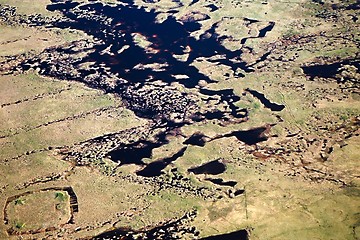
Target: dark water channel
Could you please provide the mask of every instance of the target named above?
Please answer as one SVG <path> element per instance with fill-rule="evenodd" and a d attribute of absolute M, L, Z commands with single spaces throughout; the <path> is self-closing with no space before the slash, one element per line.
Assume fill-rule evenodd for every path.
<path fill-rule="evenodd" d="M 172 110 L 180 114 L 187 112 L 184 108 L 189 102 L 183 103 L 187 96 L 184 92 L 180 95 L 174 96 L 172 100 L 162 100 L 161 96 L 169 94 L 156 89 L 151 89 L 146 92 L 141 92 L 142 86 L 152 85 L 156 80 L 169 85 L 175 82 L 182 84 L 186 88 L 193 89 L 210 98 L 214 96 L 220 97 L 219 104 L 228 104 L 230 113 L 215 110 L 204 113 L 198 116 L 199 121 L 206 119 L 228 120 L 233 117 L 244 118 L 244 109 L 240 109 L 234 104 L 241 99 L 230 89 L 221 90 L 195 89 L 201 80 L 211 83 L 216 82 L 199 71 L 193 64 L 198 58 L 204 58 L 208 61 L 216 64 L 230 66 L 235 76 L 239 69 L 246 73 L 253 71 L 251 67 L 241 60 L 242 50 L 230 50 L 221 45 L 226 36 L 220 36 L 216 31 L 218 24 L 216 23 L 197 38 L 191 36 L 192 32 L 199 30 L 201 26 L 200 22 L 194 21 L 179 21 L 170 14 L 164 21 L 158 22 L 158 12 L 137 6 L 133 1 L 117 1 L 120 3 L 110 5 L 99 2 L 81 3 L 69 1 L 54 1 L 46 7 L 50 11 L 56 11 L 61 13 L 63 17 L 46 26 L 51 27 L 80 30 L 94 38 L 93 45 L 89 47 L 78 47 L 74 41 L 74 47 L 59 47 L 46 50 L 47 59 L 30 59 L 19 65 L 25 70 L 40 67 L 42 74 L 62 79 L 79 81 L 107 92 L 119 94 L 126 103 L 128 108 L 141 118 L 155 119 L 162 116 L 169 116 Z M 274 23 L 270 23 L 267 27 L 261 30 L 258 37 L 262 37 L 273 28 Z M 140 36 L 147 41 L 147 46 L 141 46 L 134 36 Z M 117 78 L 116 84 L 107 82 L 107 78 Z M 175 56 L 187 55 L 187 60 L 180 60 Z M 57 60 L 58 56 L 65 56 L 69 56 L 64 60 Z M 80 67 L 90 63 L 92 67 L 87 69 Z M 132 150 L 139 147 L 129 147 L 129 154 Z M 178 78 L 179 74 L 188 78 Z M 74 70 L 77 74 L 72 74 L 70 70 Z M 95 76 L 88 80 L 89 76 Z"/>
<path fill-rule="evenodd" d="M 265 126 L 264 127 L 254 128 L 255 129 L 246 130 L 234 131 L 230 133 L 222 135 L 220 135 L 212 139 L 213 140 L 214 140 L 226 137 L 236 137 L 238 140 L 243 142 L 249 145 L 253 145 L 260 142 L 265 141 L 269 138 L 264 134 L 269 130 L 269 127 Z"/>
<path fill-rule="evenodd" d="M 248 240 L 248 232 L 245 230 L 240 230 L 238 231 L 237 231 L 225 234 L 215 235 L 217 236 L 212 236 L 200 239 L 203 240 Z"/>
<path fill-rule="evenodd" d="M 149 163 L 145 168 L 140 171 L 136 172 L 137 175 L 145 177 L 152 177 L 159 176 L 162 174 L 162 170 L 164 169 L 170 164 L 175 161 L 182 156 L 183 156 L 187 148 L 188 147 L 184 147 L 178 152 L 173 155 L 173 156 L 159 160 Z"/>
<path fill-rule="evenodd" d="M 142 159 L 151 157 L 153 149 L 160 147 L 163 144 L 159 143 L 156 143 L 148 141 L 141 141 L 134 143 L 121 146 L 116 150 L 110 152 L 108 155 L 112 161 L 118 162 L 122 165 L 127 164 L 131 164 L 144 165 L 144 163 Z"/>
<path fill-rule="evenodd" d="M 120 165 L 129 164 L 145 165 L 142 160 L 145 158 L 152 158 L 152 151 L 156 148 L 158 148 L 164 145 L 169 143 L 167 137 L 168 131 L 163 131 L 165 132 L 161 132 L 154 136 L 154 141 L 144 140 L 140 140 L 132 143 L 124 144 L 119 146 L 114 150 L 108 153 L 108 157 L 115 162 L 120 162 Z"/>
<path fill-rule="evenodd" d="M 158 12 L 137 6 L 134 2 L 129 0 L 110 5 L 99 2 L 81 3 L 69 1 L 55 1 L 47 6 L 47 10 L 60 12 L 63 17 L 46 26 L 50 27 L 79 30 L 93 37 L 93 44 L 89 47 L 79 47 L 75 41 L 73 46 L 52 48 L 46 50 L 47 59 L 30 59 L 19 65 L 25 70 L 41 67 L 41 74 L 61 79 L 72 80 L 83 82 L 91 87 L 120 95 L 130 110 L 140 117 L 150 119 L 166 118 L 174 112 L 183 115 L 187 112 L 186 107 L 190 105 L 185 92 L 177 95 L 172 93 L 165 92 L 154 86 L 154 82 L 161 82 L 169 85 L 176 82 L 187 88 L 199 92 L 209 99 L 213 97 L 220 97 L 219 104 L 228 104 L 229 112 L 214 110 L 200 114 L 195 117 L 197 121 L 217 119 L 227 121 L 232 118 L 244 118 L 247 114 L 246 110 L 238 108 L 235 104 L 241 98 L 235 95 L 233 89 L 216 90 L 204 89 L 196 89 L 200 80 L 210 83 L 216 82 L 196 68 L 193 63 L 201 58 L 215 64 L 229 66 L 235 76 L 241 77 L 240 72 L 247 73 L 253 71 L 251 66 L 241 60 L 242 50 L 230 50 L 221 45 L 226 36 L 220 36 L 217 32 L 218 23 L 214 24 L 197 38 L 190 36 L 194 31 L 198 31 L 201 27 L 201 22 L 185 20 L 181 22 L 170 14 L 164 21 L 158 22 Z M 136 149 L 152 148 L 152 143 L 142 143 L 146 147 L 128 146 L 128 153 L 132 154 Z M 147 46 L 141 46 L 135 36 L 139 36 L 147 42 Z M 273 28 L 269 27 L 260 31 L 260 37 Z M 176 56 L 187 55 L 187 60 L 179 60 Z M 106 80 L 113 78 L 119 79 L 114 83 L 110 83 Z M 57 60 L 59 56 L 67 56 L 65 60 Z M 80 67 L 88 64 L 92 65 L 88 69 Z M 153 86 L 144 92 L 144 86 Z M 161 96 L 172 96 L 164 100 Z M 179 74 L 188 78 L 178 78 Z M 211 3 L 208 7 L 216 9 Z M 70 74 L 73 69 L 77 74 Z"/>
<path fill-rule="evenodd" d="M 176 123 L 168 117 L 175 112 L 180 116 L 186 117 L 187 107 L 191 102 L 182 100 L 187 99 L 187 93 L 181 92 L 163 91 L 164 87 L 154 85 L 155 80 L 169 85 L 175 82 L 202 95 L 202 100 L 206 102 L 212 99 L 219 99 L 217 104 L 227 106 L 225 111 L 214 109 L 206 112 L 190 115 L 190 119 L 194 121 L 215 120 L 227 121 L 237 118 L 241 119 L 247 117 L 248 113 L 246 109 L 241 109 L 235 105 L 241 98 L 235 94 L 233 89 L 214 90 L 203 88 L 196 88 L 200 79 L 210 83 L 216 82 L 207 76 L 201 73 L 192 63 L 199 58 L 204 58 L 213 63 L 229 66 L 235 73 L 240 69 L 245 73 L 253 71 L 245 62 L 240 61 L 241 50 L 228 50 L 220 43 L 225 39 L 216 32 L 217 22 L 198 38 L 191 37 L 191 33 L 200 29 L 201 23 L 194 21 L 178 21 L 171 14 L 162 22 L 157 22 L 158 12 L 136 6 L 133 1 L 121 1 L 117 4 L 108 5 L 100 2 L 80 3 L 70 1 L 62 2 L 53 0 L 53 3 L 47 6 L 47 10 L 60 12 L 63 16 L 60 20 L 55 21 L 51 27 L 81 30 L 95 39 L 90 47 L 79 45 L 75 42 L 73 46 L 52 48 L 47 50 L 48 59 L 31 59 L 21 65 L 24 69 L 29 69 L 38 61 L 44 75 L 48 75 L 62 79 L 73 80 L 84 82 L 92 87 L 119 95 L 130 109 L 139 117 L 150 119 L 163 128 L 162 132 L 151 140 L 143 139 L 127 144 L 121 144 L 107 154 L 112 160 L 121 164 L 137 164 L 145 167 L 136 174 L 146 177 L 159 176 L 164 168 L 184 154 L 186 147 L 170 157 L 158 160 L 146 165 L 142 159 L 152 157 L 152 151 L 168 143 L 166 136 L 170 134 L 172 129 L 179 128 L 185 124 L 191 124 L 191 121 Z M 236 131 L 216 138 L 233 136 L 249 145 L 268 139 L 264 134 L 265 128 L 258 128 L 246 131 Z M 225 164 L 216 160 L 189 170 L 196 174 L 220 174 L 226 170 Z M 184 145 L 191 145 L 204 146 L 207 141 L 205 135 L 195 134 L 185 141 Z M 280 110 L 283 106 L 272 103 L 259 93 L 252 91 L 264 104 L 274 110 Z M 258 37 L 264 37 L 275 25 L 271 22 L 268 26 L 261 30 Z M 135 34 L 147 40 L 147 46 L 138 45 Z M 57 56 L 68 56 L 68 62 L 63 62 L 60 69 Z M 77 75 L 68 74 L 63 67 L 78 70 Z M 113 77 L 120 79 L 111 87 L 107 80 Z M 93 68 L 87 69 L 78 67 L 88 63 L 92 63 Z M 188 54 L 187 60 L 180 61 L 176 56 Z M 90 81 L 83 81 L 88 75 L 95 75 L 99 77 L 95 77 Z M 187 79 L 178 79 L 175 75 L 187 75 Z M 258 21 L 249 19 L 249 25 Z M 156 68 L 152 67 L 143 67 L 149 65 L 162 67 Z M 215 184 L 226 184 L 218 181 L 214 180 Z M 82 57 L 77 57 L 80 52 Z M 208 6 L 215 10 L 214 6 Z"/>
<path fill-rule="evenodd" d="M 274 103 L 267 99 L 264 94 L 261 93 L 255 90 L 247 89 L 245 90 L 254 96 L 254 97 L 258 98 L 263 105 L 267 108 L 271 109 L 273 111 L 282 111 L 285 107 L 285 105 Z"/>
<path fill-rule="evenodd" d="M 265 37 L 268 32 L 272 31 L 272 30 L 275 26 L 275 22 L 270 22 L 267 26 L 259 30 L 259 32 L 258 36 L 254 37 L 249 37 L 241 39 L 241 44 L 245 44 L 248 39 L 258 38 L 262 38 Z M 245 20 L 249 20 L 249 24 L 256 23 L 257 21 L 258 20 L 253 20 L 245 18 L 247 19 Z"/>
<path fill-rule="evenodd" d="M 113 72 L 133 83 L 149 81 L 153 79 L 158 79 L 167 83 L 180 82 L 173 76 L 179 74 L 184 74 L 190 77 L 186 80 L 181 80 L 181 84 L 190 88 L 195 87 L 200 79 L 212 82 L 208 77 L 202 74 L 195 67 L 188 65 L 195 59 L 199 57 L 211 57 L 217 55 L 223 55 L 227 57 L 214 61 L 230 66 L 235 70 L 240 68 L 246 71 L 250 71 L 244 63 L 234 63 L 231 59 L 236 59 L 243 53 L 239 50 L 235 51 L 231 51 L 222 46 L 215 31 L 216 25 L 201 36 L 199 40 L 190 36 L 190 33 L 200 29 L 201 25 L 197 22 L 185 22 L 181 23 L 171 16 L 161 23 L 156 22 L 157 13 L 153 11 L 147 11 L 132 4 L 126 6 L 122 5 L 115 6 L 105 5 L 101 3 L 92 3 L 80 5 L 69 1 L 65 3 L 55 3 L 48 6 L 48 10 L 62 12 L 65 18 L 61 21 L 55 23 L 55 26 L 61 28 L 71 28 L 81 30 L 103 42 L 99 49 L 82 60 L 82 62 L 93 61 L 104 64 Z M 150 46 L 154 51 L 150 53 L 141 47 L 135 44 L 132 34 L 138 33 L 145 37 L 150 43 Z M 141 69 L 134 68 L 140 63 L 144 65 L 153 63 L 160 64 L 166 64 L 169 65 L 162 70 L 156 72 L 149 68 Z M 187 46 L 191 49 L 188 60 L 184 62 L 177 60 L 174 55 L 183 55 Z M 110 46 L 109 54 L 101 54 L 100 51 Z M 125 45 L 131 46 L 119 55 L 119 50 Z M 117 91 L 122 91 L 120 86 Z"/>
<path fill-rule="evenodd" d="M 222 173 L 226 171 L 226 165 L 222 162 L 219 160 L 215 160 L 210 162 L 209 162 L 197 167 L 192 168 L 188 169 L 188 172 L 191 172 L 195 174 L 204 174 L 217 175 Z"/>
<path fill-rule="evenodd" d="M 205 180 L 209 181 L 213 183 L 221 186 L 226 186 L 233 187 L 238 183 L 235 181 L 224 181 L 223 179 L 219 178 L 206 178 Z"/>
<path fill-rule="evenodd" d="M 153 82 L 158 81 L 169 85 L 175 82 L 182 84 L 186 88 L 199 92 L 206 99 L 219 99 L 217 104 L 228 106 L 226 112 L 215 109 L 204 113 L 199 112 L 190 116 L 194 121 L 213 120 L 226 120 L 247 117 L 247 110 L 238 108 L 236 104 L 241 98 L 235 94 L 233 89 L 213 90 L 204 88 L 200 89 L 195 88 L 200 80 L 204 80 L 209 83 L 215 82 L 191 64 L 198 58 L 204 58 L 213 63 L 229 66 L 235 72 L 240 69 L 246 73 L 252 71 L 245 62 L 240 61 L 241 50 L 228 50 L 220 42 L 225 38 L 216 32 L 216 23 L 202 34 L 199 39 L 192 37 L 191 33 L 200 29 L 201 23 L 194 21 L 180 22 L 170 15 L 162 22 L 157 22 L 158 12 L 136 6 L 132 0 L 121 1 L 117 4 L 108 5 L 100 2 L 80 3 L 69 1 L 63 2 L 54 0 L 46 7 L 50 11 L 58 11 L 64 16 L 60 19 L 53 22 L 51 27 L 81 30 L 95 39 L 90 47 L 78 45 L 75 41 L 72 46 L 51 48 L 45 51 L 47 59 L 30 59 L 20 65 L 26 70 L 35 65 L 43 69 L 42 74 L 63 79 L 84 82 L 92 87 L 118 94 L 125 102 L 128 108 L 138 116 L 156 121 L 164 127 L 162 136 L 156 136 L 154 140 L 143 139 L 133 143 L 119 145 L 107 155 L 113 160 L 125 164 L 132 164 L 145 165 L 142 159 L 151 157 L 153 149 L 158 148 L 168 143 L 166 137 L 172 129 L 168 126 L 177 125 L 167 117 L 175 112 L 186 117 L 187 110 L 186 106 L 190 105 L 190 101 L 182 101 L 188 97 L 184 91 L 176 95 L 170 91 L 162 91 L 163 87 L 155 87 Z M 263 133 L 265 127 L 246 131 L 236 131 L 220 137 L 234 136 L 247 144 L 253 144 L 268 139 Z M 167 164 L 177 158 L 182 152 L 169 158 L 150 164 L 137 174 L 146 176 L 157 175 Z M 218 174 L 217 171 L 225 171 L 225 164 L 215 161 L 203 166 L 189 170 L 198 173 Z M 194 135 L 183 143 L 186 144 L 204 146 L 206 140 L 204 136 Z M 141 35 L 149 44 L 145 47 L 139 45 L 133 34 Z M 271 23 L 261 30 L 258 37 L 263 37 L 275 26 Z M 260 99 L 265 104 L 276 110 L 283 106 L 268 102 L 257 94 Z M 113 87 L 106 80 L 115 76 L 118 80 Z M 188 54 L 188 58 L 183 62 L 174 56 Z M 86 69 L 79 67 L 89 63 L 96 67 Z M 77 74 L 72 75 L 67 72 L 67 68 L 77 70 Z M 86 77 L 94 74 L 99 76 L 85 82 Z M 69 56 L 64 63 L 56 58 L 64 56 Z M 158 70 L 152 67 L 143 67 L 149 64 L 161 66 Z M 178 79 L 175 75 L 188 75 L 187 79 Z M 249 23 L 258 21 L 249 19 Z M 163 96 L 173 96 L 167 99 Z M 77 57 L 80 52 L 82 57 Z"/>
<path fill-rule="evenodd" d="M 184 144 L 200 146 L 202 147 L 205 146 L 206 142 L 206 136 L 199 132 L 200 133 L 195 133 L 191 136 L 185 141 L 184 140 Z"/>
<path fill-rule="evenodd" d="M 206 5 L 206 7 L 210 8 L 210 12 L 213 12 L 219 9 L 219 7 L 218 7 L 214 4 L 208 4 L 210 5 Z"/>
<path fill-rule="evenodd" d="M 311 81 L 315 79 L 315 77 L 328 78 L 334 78 L 337 76 L 335 75 L 339 73 L 339 68 L 340 68 L 345 65 L 350 65 L 354 66 L 357 70 L 358 74 L 360 70 L 360 61 L 355 59 L 348 59 L 350 60 L 346 60 L 329 64 L 323 64 L 308 66 L 303 66 L 302 69 L 305 75 L 309 76 Z"/>

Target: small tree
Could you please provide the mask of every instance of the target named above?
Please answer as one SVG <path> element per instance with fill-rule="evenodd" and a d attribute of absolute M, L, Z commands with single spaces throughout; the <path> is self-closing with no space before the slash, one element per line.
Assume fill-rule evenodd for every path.
<path fill-rule="evenodd" d="M 25 227 L 25 223 L 24 223 L 17 221 L 15 224 L 15 228 L 18 230 L 20 230 L 24 228 Z"/>
<path fill-rule="evenodd" d="M 61 201 L 65 201 L 66 199 L 66 195 L 64 193 L 60 192 L 56 192 L 55 194 L 55 198 Z"/>
<path fill-rule="evenodd" d="M 19 198 L 15 200 L 15 205 L 24 205 L 25 203 L 25 199 L 23 199 Z"/>

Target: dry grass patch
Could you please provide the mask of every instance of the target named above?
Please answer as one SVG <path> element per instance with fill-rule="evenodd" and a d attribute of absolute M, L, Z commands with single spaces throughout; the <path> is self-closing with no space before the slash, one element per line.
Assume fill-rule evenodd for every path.
<path fill-rule="evenodd" d="M 71 198 L 66 191 L 41 191 L 22 196 L 10 202 L 7 206 L 6 211 L 8 220 L 8 224 L 11 228 L 14 234 L 18 233 L 35 231 L 35 232 L 51 228 L 56 228 L 65 224 L 69 221 L 71 216 L 69 199 Z"/>

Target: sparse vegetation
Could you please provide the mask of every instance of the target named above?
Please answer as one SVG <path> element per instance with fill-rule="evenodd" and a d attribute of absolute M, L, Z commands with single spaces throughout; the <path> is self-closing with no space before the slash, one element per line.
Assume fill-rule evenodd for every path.
<path fill-rule="evenodd" d="M 289 29 L 283 34 L 284 39 L 285 38 L 289 38 L 293 37 L 300 34 L 299 33 L 299 32 L 293 28 Z"/>
<path fill-rule="evenodd" d="M 349 119 L 350 118 L 346 115 L 341 115 L 340 118 L 340 120 L 345 121 Z"/>
<path fill-rule="evenodd" d="M 25 223 L 19 222 L 17 221 L 15 224 L 15 229 L 18 231 L 22 230 L 26 225 Z"/>
<path fill-rule="evenodd" d="M 19 198 L 17 199 L 16 199 L 14 203 L 16 204 L 14 205 L 24 205 L 25 203 L 25 199 Z"/>
<path fill-rule="evenodd" d="M 56 192 L 55 194 L 55 198 L 59 200 L 60 201 L 66 201 L 67 200 L 67 196 L 62 192 Z"/>
<path fill-rule="evenodd" d="M 253 108 L 255 109 L 259 109 L 261 105 L 259 104 L 261 103 L 255 102 L 253 104 Z"/>

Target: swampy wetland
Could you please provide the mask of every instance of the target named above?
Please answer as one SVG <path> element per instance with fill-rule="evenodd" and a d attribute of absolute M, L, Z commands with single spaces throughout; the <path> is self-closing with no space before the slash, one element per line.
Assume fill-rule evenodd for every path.
<path fill-rule="evenodd" d="M 0 219 L 0 239 L 285 239 L 360 239 L 360 233 L 360 129 L 359 16 L 360 2 L 355 0 L 300 0 L 284 1 L 262 0 L 36 0 L 0 0 Z"/>

